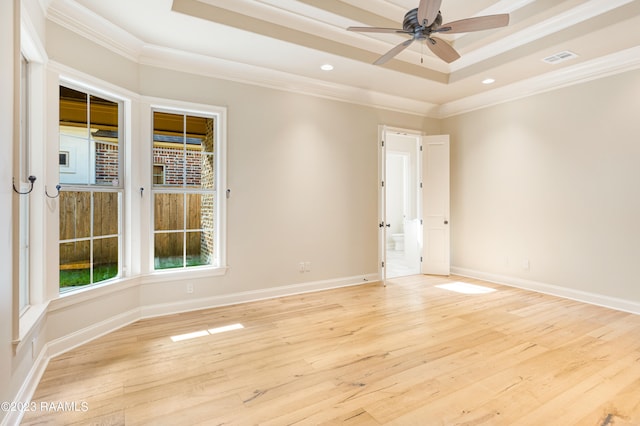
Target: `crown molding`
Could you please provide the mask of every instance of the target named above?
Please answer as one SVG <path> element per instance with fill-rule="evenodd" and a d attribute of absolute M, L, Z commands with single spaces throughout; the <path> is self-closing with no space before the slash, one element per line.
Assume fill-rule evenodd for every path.
<path fill-rule="evenodd" d="M 431 103 L 425 102 L 335 83 L 324 81 L 244 63 L 206 56 L 158 46 L 147 45 L 142 48 L 138 62 L 143 65 L 167 69 L 247 84 L 319 97 L 415 115 L 433 117 L 437 115 L 438 105 Z"/>
<path fill-rule="evenodd" d="M 446 118 L 503 103 L 570 86 L 640 68 L 640 45 L 622 51 L 551 72 L 490 91 L 468 97 L 442 105 L 438 109 L 436 118 Z"/>
<path fill-rule="evenodd" d="M 137 62 L 139 53 L 145 43 L 131 34 L 107 20 L 72 0 L 53 0 L 47 11 L 47 19 L 75 33 L 132 61 Z"/>

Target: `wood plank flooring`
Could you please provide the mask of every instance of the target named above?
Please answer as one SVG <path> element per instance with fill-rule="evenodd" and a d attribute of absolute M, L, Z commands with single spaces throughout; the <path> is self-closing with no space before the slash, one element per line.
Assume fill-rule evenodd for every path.
<path fill-rule="evenodd" d="M 378 283 L 219 308 L 140 321 L 55 358 L 50 363 L 33 397 L 34 402 L 85 402 L 87 410 L 70 411 L 56 410 L 25 414 L 23 425 L 254 425 L 329 424 L 370 425 L 640 425 L 640 316 L 475 280 L 452 277 L 411 276 L 389 281 L 387 288 Z M 485 286 L 497 290 L 486 294 L 461 294 L 436 286 L 457 281 Z M 241 329 L 175 342 L 169 337 L 237 323 L 245 326 Z"/>

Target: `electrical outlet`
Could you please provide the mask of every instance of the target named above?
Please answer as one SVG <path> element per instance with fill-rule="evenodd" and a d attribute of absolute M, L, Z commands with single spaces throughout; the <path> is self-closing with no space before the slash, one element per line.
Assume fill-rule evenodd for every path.
<path fill-rule="evenodd" d="M 305 272 L 305 262 L 301 262 L 303 261 L 299 262 L 299 272 Z"/>
<path fill-rule="evenodd" d="M 525 270 L 529 270 L 530 268 L 530 264 L 529 259 L 524 259 L 522 264 L 522 268 Z"/>
<path fill-rule="evenodd" d="M 192 294 L 194 291 L 194 287 L 192 283 L 187 283 L 186 289 L 187 293 Z"/>
<path fill-rule="evenodd" d="M 304 268 L 305 272 L 310 272 L 311 270 L 311 263 L 310 261 L 306 261 L 305 263 L 304 261 Z"/>

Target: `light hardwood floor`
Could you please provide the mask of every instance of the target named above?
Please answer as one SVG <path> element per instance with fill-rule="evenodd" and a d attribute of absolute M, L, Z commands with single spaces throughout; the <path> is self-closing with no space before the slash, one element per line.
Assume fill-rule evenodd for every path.
<path fill-rule="evenodd" d="M 27 413 L 22 424 L 181 425 L 243 425 L 336 424 L 359 425 L 640 425 L 640 316 L 489 283 L 455 277 L 413 276 L 391 280 L 386 288 L 376 283 L 139 321 L 51 360 L 34 396 L 35 402 L 86 402 L 87 412 L 49 412 Z M 245 328 L 174 343 L 169 337 L 241 322 Z M 497 290 L 487 294 L 460 294 L 435 286 L 461 280 Z"/>

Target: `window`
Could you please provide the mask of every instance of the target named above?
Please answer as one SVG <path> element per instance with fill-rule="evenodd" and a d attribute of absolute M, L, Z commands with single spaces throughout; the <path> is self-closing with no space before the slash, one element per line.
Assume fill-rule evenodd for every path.
<path fill-rule="evenodd" d="M 216 165 L 216 157 L 219 121 L 219 115 L 177 113 L 155 110 L 153 114 L 153 234 L 154 268 L 158 270 L 202 266 L 220 266 L 219 234 L 216 222 L 219 204 L 216 189 L 219 171 Z"/>
<path fill-rule="evenodd" d="M 60 152 L 59 155 L 59 165 L 64 167 L 68 167 L 69 165 L 69 152 Z"/>
<path fill-rule="evenodd" d="M 165 178 L 164 165 L 160 164 L 155 164 L 153 167 L 153 184 L 156 185 L 164 185 L 165 183 Z"/>
<path fill-rule="evenodd" d="M 121 232 L 122 202 L 123 194 L 121 174 L 122 137 L 120 132 L 122 117 L 121 102 L 109 100 L 83 90 L 60 85 L 59 105 L 60 116 L 59 129 L 59 169 L 62 186 L 59 199 L 60 255 L 60 292 L 120 277 L 122 244 Z"/>
<path fill-rule="evenodd" d="M 29 173 L 29 101 L 29 65 L 27 59 L 21 55 L 21 60 L 20 73 L 21 77 L 20 84 L 20 145 L 18 151 L 19 158 L 18 165 L 18 175 L 21 182 L 21 192 L 26 192 L 28 187 L 25 187 Z M 29 287 L 30 283 L 29 274 L 29 234 L 30 196 L 23 195 L 19 197 L 19 268 L 19 307 L 21 314 L 29 305 Z"/>

